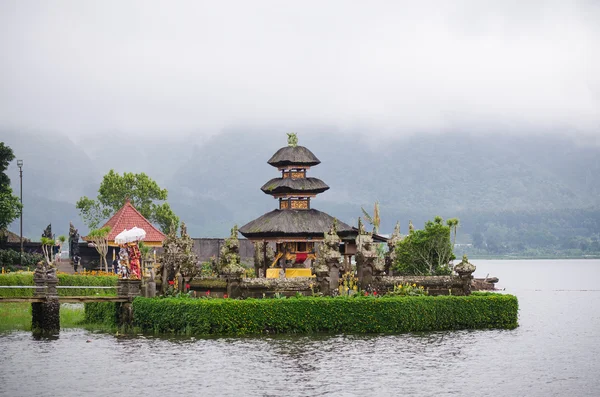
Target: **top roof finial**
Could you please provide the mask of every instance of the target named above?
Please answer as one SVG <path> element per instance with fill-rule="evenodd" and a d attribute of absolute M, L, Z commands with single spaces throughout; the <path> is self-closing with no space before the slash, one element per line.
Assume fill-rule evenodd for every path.
<path fill-rule="evenodd" d="M 296 133 L 287 133 L 288 137 L 288 146 L 292 147 L 296 147 L 298 143 L 298 139 Z"/>

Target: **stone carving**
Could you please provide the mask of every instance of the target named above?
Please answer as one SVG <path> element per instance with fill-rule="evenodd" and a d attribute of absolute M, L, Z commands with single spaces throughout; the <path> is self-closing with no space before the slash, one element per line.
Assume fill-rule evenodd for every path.
<path fill-rule="evenodd" d="M 183 221 L 180 228 L 181 237 L 177 237 L 175 224 L 172 224 L 169 232 L 163 242 L 164 252 L 162 256 L 160 273 L 162 273 L 162 283 L 164 290 L 168 280 L 174 280 L 179 274 L 188 282 L 199 273 L 199 269 L 197 265 L 197 258 L 193 250 L 194 241 L 188 234 L 186 225 Z M 182 288 L 186 283 L 179 283 Z"/>
<path fill-rule="evenodd" d="M 365 232 L 364 227 L 359 218 L 359 233 L 356 238 L 357 251 L 356 258 L 358 273 L 358 277 L 362 288 L 366 290 L 372 283 L 374 276 L 379 276 L 385 271 L 385 265 L 383 260 L 379 256 L 371 234 Z"/>
<path fill-rule="evenodd" d="M 341 255 L 339 248 L 341 240 L 337 233 L 337 220 L 334 221 L 329 231 L 324 234 L 324 239 L 318 251 L 318 259 L 314 261 L 313 272 L 316 276 L 321 292 L 325 295 L 330 295 L 337 291 L 337 287 L 339 283 L 339 271 L 341 264 Z"/>
<path fill-rule="evenodd" d="M 462 261 L 454 267 L 454 270 L 458 275 L 463 282 L 463 290 L 465 295 L 470 295 L 471 291 L 471 286 L 473 277 L 472 274 L 476 269 L 476 266 L 472 264 L 468 261 L 467 255 L 463 255 Z"/>
<path fill-rule="evenodd" d="M 45 265 L 44 261 L 39 261 L 36 265 L 36 267 L 34 271 L 34 276 L 33 274 L 34 279 L 45 279 L 46 275 L 46 272 Z"/>
<path fill-rule="evenodd" d="M 51 224 L 49 224 L 45 229 L 42 234 L 42 238 L 43 237 L 51 239 L 53 238 Z"/>
<path fill-rule="evenodd" d="M 79 256 L 79 236 L 80 238 L 78 231 L 70 221 L 69 236 L 69 247 L 70 257 L 72 260 L 75 256 Z"/>
<path fill-rule="evenodd" d="M 219 264 L 219 274 L 227 278 L 240 278 L 244 272 L 244 268 L 241 265 L 241 259 L 239 253 L 239 249 L 238 228 L 236 224 L 231 230 L 231 235 L 226 240 L 220 251 Z"/>
<path fill-rule="evenodd" d="M 298 139 L 296 133 L 287 133 L 288 139 L 288 146 L 292 147 L 296 147 L 298 143 Z"/>
<path fill-rule="evenodd" d="M 398 242 L 402 240 L 402 237 L 400 233 L 400 226 L 399 221 L 396 225 L 393 233 L 388 240 L 387 244 L 388 246 L 388 250 L 385 256 L 385 271 L 386 275 L 392 275 L 392 268 L 396 258 L 396 247 Z"/>
<path fill-rule="evenodd" d="M 414 227 L 411 220 L 409 220 L 408 231 L 409 229 L 409 234 L 414 232 Z"/>

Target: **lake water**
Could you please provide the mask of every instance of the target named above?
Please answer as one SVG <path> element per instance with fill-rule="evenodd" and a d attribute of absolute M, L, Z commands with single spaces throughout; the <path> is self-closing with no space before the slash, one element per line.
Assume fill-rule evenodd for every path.
<path fill-rule="evenodd" d="M 518 296 L 520 305 L 519 328 L 510 331 L 496 330 L 423 333 L 424 334 L 348 336 L 343 335 L 197 339 L 191 338 L 122 337 L 78 330 L 62 330 L 59 339 L 36 340 L 27 332 L 0 333 L 0 396 L 7 396 L 241 396 L 398 396 L 402 395 L 425 396 L 600 396 L 600 260 L 530 260 L 510 261 L 476 260 L 476 277 L 497 276 L 500 280 L 498 287 Z"/>

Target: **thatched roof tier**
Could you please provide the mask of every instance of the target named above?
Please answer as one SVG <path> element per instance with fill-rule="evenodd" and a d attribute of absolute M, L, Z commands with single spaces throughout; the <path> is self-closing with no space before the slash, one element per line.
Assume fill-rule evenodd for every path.
<path fill-rule="evenodd" d="M 278 150 L 268 161 L 269 164 L 275 167 L 296 166 L 300 168 L 304 166 L 312 166 L 320 164 L 320 160 L 308 149 L 302 146 L 287 146 Z"/>
<path fill-rule="evenodd" d="M 240 233 L 249 239 L 264 238 L 289 237 L 310 237 L 322 239 L 325 232 L 329 231 L 334 221 L 333 217 L 325 213 L 315 209 L 303 210 L 295 210 L 291 209 L 281 210 L 276 209 L 250 222 L 239 229 Z M 352 227 L 338 220 L 337 223 L 337 229 L 340 236 L 352 233 Z"/>
<path fill-rule="evenodd" d="M 321 179 L 310 177 L 308 178 L 295 179 L 289 178 L 273 178 L 262 186 L 261 189 L 264 193 L 269 194 L 294 193 L 320 193 L 329 189 L 329 186 L 325 184 Z"/>

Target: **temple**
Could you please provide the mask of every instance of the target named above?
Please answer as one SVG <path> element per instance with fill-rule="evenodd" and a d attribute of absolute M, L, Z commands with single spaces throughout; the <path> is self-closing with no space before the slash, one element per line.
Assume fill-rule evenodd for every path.
<path fill-rule="evenodd" d="M 288 146 L 281 148 L 268 160 L 268 164 L 278 169 L 281 175 L 272 179 L 263 185 L 261 191 L 277 199 L 278 208 L 248 223 L 240 228 L 240 233 L 248 239 L 261 242 L 273 242 L 276 246 L 275 259 L 270 266 L 283 268 L 296 267 L 304 267 L 305 261 L 315 259 L 315 243 L 322 242 L 325 234 L 332 226 L 335 218 L 328 214 L 313 208 L 311 202 L 318 194 L 328 190 L 329 186 L 319 179 L 307 176 L 308 170 L 320 164 L 320 160 L 307 148 L 297 145 L 297 139 L 295 134 L 288 134 Z M 337 232 L 342 239 L 353 243 L 357 233 L 357 229 L 337 220 Z M 348 256 L 346 263 L 351 260 Z"/>

